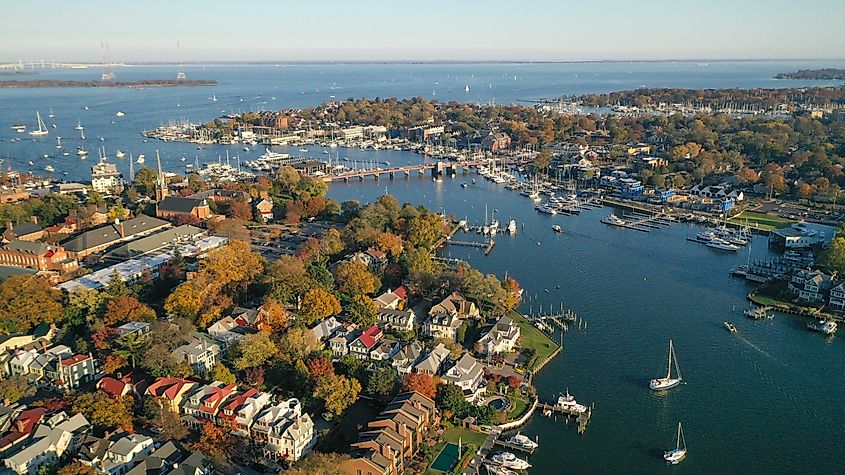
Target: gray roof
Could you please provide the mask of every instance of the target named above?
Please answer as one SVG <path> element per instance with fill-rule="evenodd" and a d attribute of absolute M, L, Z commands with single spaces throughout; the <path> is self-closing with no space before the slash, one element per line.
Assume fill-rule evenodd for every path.
<path fill-rule="evenodd" d="M 25 222 L 17 225 L 13 225 L 11 230 L 14 234 L 18 236 L 25 235 L 37 232 L 42 230 L 41 226 L 37 224 L 29 222 Z"/>
<path fill-rule="evenodd" d="M 190 239 L 205 233 L 206 231 L 197 227 L 188 225 L 184 225 L 178 227 L 164 230 L 149 236 L 132 241 L 116 249 L 110 253 L 112 255 L 129 258 L 138 256 L 163 249 L 170 245 Z"/>
<path fill-rule="evenodd" d="M 6 245 L 6 249 L 15 252 L 37 255 L 41 255 L 54 248 L 54 247 L 43 242 L 33 241 L 13 240 Z"/>
<path fill-rule="evenodd" d="M 126 473 L 126 475 L 146 475 L 153 474 L 157 475 L 163 472 L 164 468 L 172 466 L 182 458 L 182 453 L 171 440 L 166 443 L 154 451 L 149 455 L 143 458 L 140 463 Z"/>
<path fill-rule="evenodd" d="M 85 232 L 63 243 L 62 246 L 67 250 L 75 252 L 82 251 L 106 244 L 116 243 L 122 239 L 118 224 L 110 224 L 99 228 Z M 145 233 L 164 226 L 169 226 L 169 222 L 150 216 L 143 215 L 138 217 L 130 219 L 122 223 L 126 238 Z"/>
<path fill-rule="evenodd" d="M 195 198 L 186 198 L 174 196 L 169 196 L 157 204 L 157 210 L 169 212 L 184 213 L 191 213 L 193 209 L 203 204 L 204 200 Z"/>
<path fill-rule="evenodd" d="M 205 473 L 205 468 L 209 466 L 209 462 L 201 451 L 196 451 L 183 461 L 173 470 L 167 473 L 167 475 L 193 475 Z"/>
<path fill-rule="evenodd" d="M 32 275 L 37 273 L 36 269 L 32 269 L 14 266 L 0 266 L 0 280 L 3 280 L 11 276 L 18 275 Z"/>
<path fill-rule="evenodd" d="M 138 445 L 146 442 L 150 437 L 138 434 L 133 434 L 122 438 L 113 444 L 108 451 L 122 456 L 127 456 L 133 452 Z"/>

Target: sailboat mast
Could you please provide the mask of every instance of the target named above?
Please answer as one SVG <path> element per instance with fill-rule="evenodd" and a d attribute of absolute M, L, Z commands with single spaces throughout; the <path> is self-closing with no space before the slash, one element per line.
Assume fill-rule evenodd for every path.
<path fill-rule="evenodd" d="M 671 373 L 673 357 L 673 344 L 671 339 L 669 342 L 668 363 L 668 368 L 667 379 L 671 379 Z"/>

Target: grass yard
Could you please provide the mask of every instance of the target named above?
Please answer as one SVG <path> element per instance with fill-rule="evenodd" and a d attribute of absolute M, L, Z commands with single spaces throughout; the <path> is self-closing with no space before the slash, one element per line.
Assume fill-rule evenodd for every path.
<path fill-rule="evenodd" d="M 527 369 L 534 370 L 536 366 L 542 363 L 552 354 L 557 350 L 559 345 L 545 334 L 528 322 L 522 315 L 517 312 L 512 312 L 508 315 L 519 325 L 521 333 L 523 346 L 534 349 L 536 356 Z"/>
<path fill-rule="evenodd" d="M 443 432 L 443 437 L 447 442 L 456 444 L 460 441 L 464 444 L 470 443 L 480 447 L 486 439 L 488 434 L 472 431 L 458 427 L 452 427 Z"/>
<path fill-rule="evenodd" d="M 526 399 L 511 397 L 512 405 L 507 415 L 508 420 L 513 420 L 517 419 L 523 415 L 527 411 L 529 403 Z"/>
<path fill-rule="evenodd" d="M 729 219 L 730 222 L 743 224 L 747 221 L 749 225 L 760 227 L 758 228 L 769 230 L 783 228 L 795 223 L 797 221 L 778 216 L 762 213 L 750 211 L 745 211 Z"/>

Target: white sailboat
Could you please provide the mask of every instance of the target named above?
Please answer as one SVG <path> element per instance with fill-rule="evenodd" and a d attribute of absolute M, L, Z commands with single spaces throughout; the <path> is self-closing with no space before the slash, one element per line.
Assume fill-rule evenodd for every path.
<path fill-rule="evenodd" d="M 34 136 L 43 136 L 49 134 L 49 132 L 41 117 L 39 112 L 36 110 L 36 114 L 38 126 L 38 130 L 29 131 L 29 135 Z"/>
<path fill-rule="evenodd" d="M 652 390 L 658 391 L 672 388 L 680 384 L 682 380 L 681 374 L 678 366 L 673 344 L 672 340 L 669 341 L 668 364 L 668 371 L 666 377 L 662 378 L 656 378 L 651 380 L 649 385 Z M 673 377 L 673 367 L 675 370 L 675 377 Z"/>
<path fill-rule="evenodd" d="M 124 157 L 125 156 L 125 152 L 118 150 L 117 150 L 115 154 L 116 158 L 120 159 Z"/>
<path fill-rule="evenodd" d="M 54 118 L 55 116 L 54 112 L 53 111 L 51 107 L 49 110 L 49 112 L 48 117 L 50 118 Z"/>
<path fill-rule="evenodd" d="M 687 453 L 681 422 L 679 421 L 676 439 L 676 446 L 675 448 L 664 452 L 663 456 L 666 461 L 672 464 L 677 464 L 684 460 Z"/>
<path fill-rule="evenodd" d="M 82 125 L 80 120 L 78 118 L 78 122 L 76 126 L 75 125 L 75 130 L 81 131 L 85 129 L 84 128 L 83 125 Z"/>

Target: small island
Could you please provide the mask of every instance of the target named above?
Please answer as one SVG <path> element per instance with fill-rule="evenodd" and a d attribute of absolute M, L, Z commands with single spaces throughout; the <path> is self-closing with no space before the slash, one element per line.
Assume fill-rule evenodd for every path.
<path fill-rule="evenodd" d="M 812 80 L 841 80 L 845 79 L 845 69 L 827 68 L 822 69 L 806 69 L 788 73 L 780 73 L 775 76 L 776 79 Z"/>
<path fill-rule="evenodd" d="M 206 86 L 217 85 L 219 81 L 213 80 L 198 80 L 154 79 L 130 81 L 89 81 L 67 80 L 48 80 L 16 80 L 0 81 L 0 88 L 60 88 L 83 87 L 128 87 L 132 88 L 163 87 Z"/>

